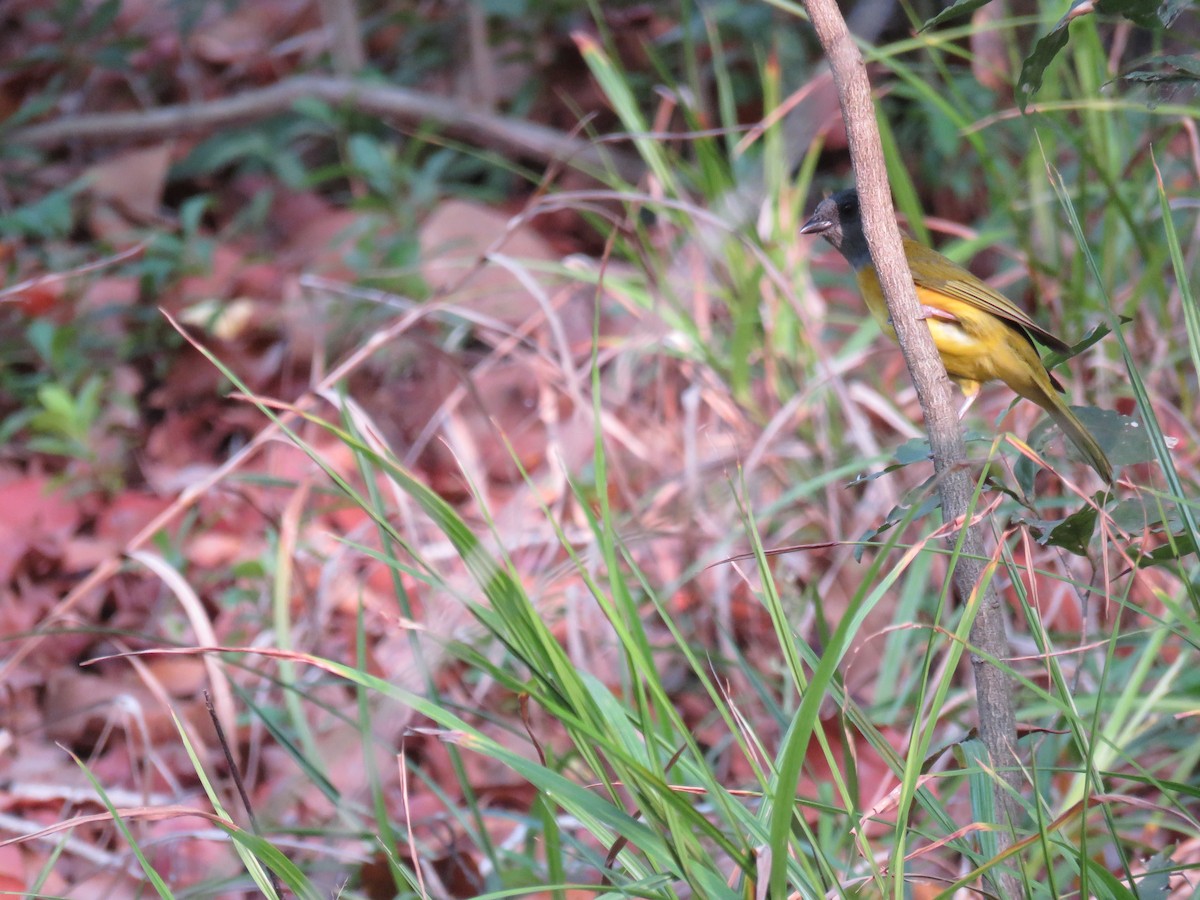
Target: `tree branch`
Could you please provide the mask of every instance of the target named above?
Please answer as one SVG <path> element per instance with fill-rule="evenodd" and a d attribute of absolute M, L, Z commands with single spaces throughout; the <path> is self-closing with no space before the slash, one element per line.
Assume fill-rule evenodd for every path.
<path fill-rule="evenodd" d="M 944 520 L 964 523 L 974 490 L 958 420 L 951 403 L 948 378 L 929 331 L 921 317 L 919 304 L 904 253 L 891 201 L 886 168 L 865 66 L 834 0 L 805 0 L 805 5 L 831 67 L 841 103 L 860 200 L 864 229 L 900 345 L 913 380 L 929 435 Z M 986 556 L 978 524 L 962 535 L 962 550 L 953 567 L 953 583 L 961 604 L 978 603 L 970 634 L 971 643 L 981 654 L 1002 660 L 1010 656 L 1003 605 L 991 583 L 980 590 Z M 981 735 L 993 765 L 1002 771 L 1008 786 L 1020 786 L 1016 752 L 1016 732 L 1010 680 L 1004 671 L 977 655 L 972 655 Z M 1001 820 L 1017 821 L 1019 807 L 1001 782 L 996 785 L 997 809 L 1002 811 Z M 1007 831 L 996 835 L 1007 841 Z"/>
<path fill-rule="evenodd" d="M 580 169 L 613 168 L 625 181 L 636 182 L 645 169 L 638 157 L 536 124 L 481 111 L 464 104 L 402 88 L 334 77 L 297 76 L 260 89 L 249 90 L 232 97 L 196 104 L 181 104 L 128 113 L 100 113 L 71 116 L 11 131 L 5 138 L 7 143 L 48 147 L 72 142 L 163 138 L 179 134 L 209 131 L 259 119 L 287 111 L 299 100 L 316 99 L 397 121 L 413 127 L 426 122 L 436 123 L 442 132 L 453 137 L 543 162 L 558 160 Z"/>

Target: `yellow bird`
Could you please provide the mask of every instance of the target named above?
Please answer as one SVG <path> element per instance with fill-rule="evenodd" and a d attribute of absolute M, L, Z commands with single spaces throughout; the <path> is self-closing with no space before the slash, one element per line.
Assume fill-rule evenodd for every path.
<path fill-rule="evenodd" d="M 1042 362 L 1033 339 L 1057 351 L 1067 351 L 1068 345 L 1033 321 L 1028 315 L 961 266 L 934 250 L 906 237 L 902 242 L 924 317 L 949 376 L 961 388 L 970 406 L 983 383 L 997 379 L 1046 411 L 1106 482 L 1112 482 L 1112 467 L 1103 449 L 1059 395 L 1063 388 Z M 854 189 L 845 189 L 822 201 L 800 230 L 800 234 L 821 234 L 853 267 L 866 304 L 879 325 L 895 340 L 886 304 L 863 231 L 858 196 Z"/>

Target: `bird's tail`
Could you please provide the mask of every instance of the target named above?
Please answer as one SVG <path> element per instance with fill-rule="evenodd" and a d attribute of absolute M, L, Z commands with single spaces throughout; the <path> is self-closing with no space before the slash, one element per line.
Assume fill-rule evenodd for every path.
<path fill-rule="evenodd" d="M 1085 459 L 1108 484 L 1113 480 L 1112 466 L 1105 453 L 1093 436 L 1057 393 L 1043 392 L 1043 396 L 1035 400 L 1051 417 L 1082 454 Z"/>

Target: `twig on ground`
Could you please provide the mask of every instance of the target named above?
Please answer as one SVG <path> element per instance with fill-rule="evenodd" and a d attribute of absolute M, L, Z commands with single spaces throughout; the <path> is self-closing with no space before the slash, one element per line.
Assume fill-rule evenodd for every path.
<path fill-rule="evenodd" d="M 15 130 L 6 136 L 6 143 L 45 147 L 80 141 L 151 140 L 187 133 L 208 131 L 271 116 L 287 110 L 300 100 L 316 99 L 335 105 L 343 105 L 412 127 L 428 121 L 450 136 L 542 162 L 560 160 L 580 170 L 613 169 L 624 180 L 636 183 L 645 169 L 638 157 L 536 124 L 483 111 L 445 98 L 388 85 L 371 84 L 345 78 L 298 75 L 262 89 L 249 90 L 232 97 L 202 103 L 172 105 L 136 112 L 75 115 Z"/>
<path fill-rule="evenodd" d="M 74 277 L 119 264 L 140 255 L 145 249 L 149 242 L 141 241 L 135 245 L 113 255 L 62 271 L 43 274 L 23 281 L 0 290 L 0 303 L 20 299 L 20 295 L 32 289 L 43 287 Z"/>

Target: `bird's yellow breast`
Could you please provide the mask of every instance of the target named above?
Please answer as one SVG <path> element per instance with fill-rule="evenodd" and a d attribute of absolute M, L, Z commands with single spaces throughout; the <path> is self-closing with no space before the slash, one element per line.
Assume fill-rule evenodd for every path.
<path fill-rule="evenodd" d="M 949 376 L 966 389 L 970 383 L 981 383 L 1001 379 L 1020 394 L 1027 395 L 1027 390 L 1037 390 L 1032 383 L 1044 370 L 1039 354 L 1024 333 L 988 312 L 924 286 L 917 280 L 915 286 L 919 302 L 923 305 L 948 314 L 953 320 L 927 315 L 925 320 Z M 895 336 L 879 281 L 872 267 L 866 267 L 857 273 L 860 290 L 873 317 L 894 341 Z"/>

